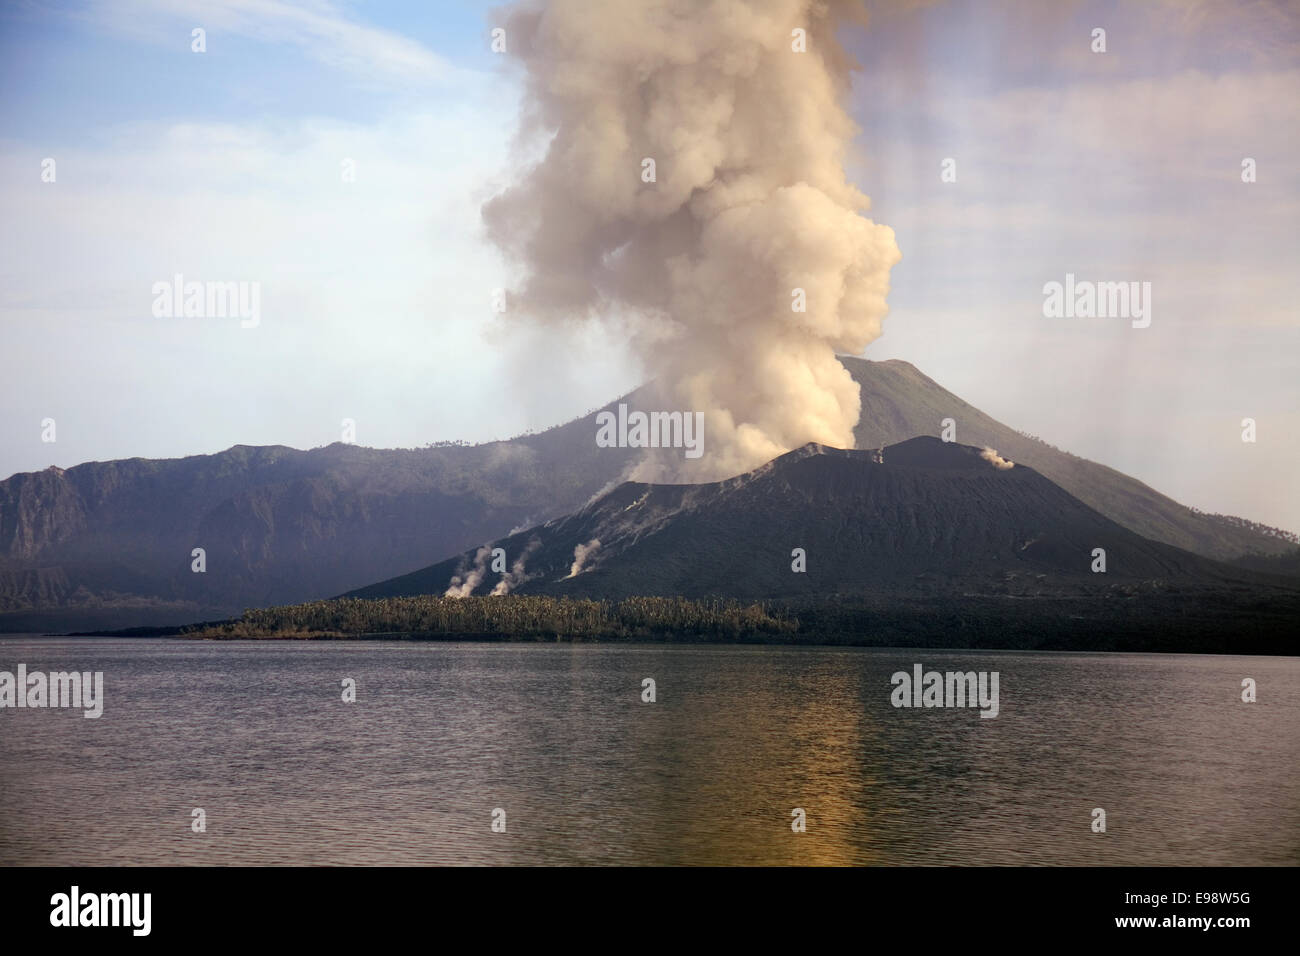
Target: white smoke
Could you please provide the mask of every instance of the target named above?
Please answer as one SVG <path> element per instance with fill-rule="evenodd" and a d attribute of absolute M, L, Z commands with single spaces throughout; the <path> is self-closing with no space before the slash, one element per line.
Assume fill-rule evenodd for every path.
<path fill-rule="evenodd" d="M 528 558 L 541 547 L 541 540 L 536 537 L 532 537 L 509 571 L 504 574 L 491 591 L 491 595 L 496 596 L 506 595 L 530 578 L 525 573 L 525 568 Z"/>
<path fill-rule="evenodd" d="M 551 0 L 511 6 L 505 21 L 508 53 L 526 69 L 523 139 L 552 137 L 543 158 L 482 209 L 488 234 L 525 272 L 510 307 L 534 321 L 559 323 L 580 316 L 629 327 L 630 344 L 657 382 L 666 408 L 706 412 L 706 455 L 689 473 L 694 481 L 742 472 L 808 441 L 850 448 L 860 409 L 859 389 L 835 353 L 859 353 L 882 332 L 890 268 L 901 258 L 891 229 L 863 217 L 870 200 L 846 180 L 844 162 L 856 129 L 843 107 L 852 65 L 835 32 L 863 8 L 850 0 Z M 806 311 L 794 311 L 796 288 L 806 297 Z M 646 159 L 653 160 L 655 181 L 647 183 Z"/>
<path fill-rule="evenodd" d="M 588 559 L 593 556 L 599 550 L 601 543 L 599 539 L 592 539 L 585 544 L 578 544 L 574 550 L 574 559 L 566 579 L 574 577 L 581 573 Z"/>
<path fill-rule="evenodd" d="M 989 447 L 985 446 L 980 455 L 982 459 L 989 462 L 996 468 L 1000 470 L 1006 470 L 1014 467 L 1014 462 L 1003 458 L 999 455 L 997 451 Z"/>
<path fill-rule="evenodd" d="M 530 515 L 522 522 L 514 527 L 507 533 L 507 537 L 511 537 L 536 526 L 540 521 Z"/>
<path fill-rule="evenodd" d="M 463 569 L 453 576 L 444 596 L 455 598 L 463 598 L 471 595 L 481 582 L 486 572 L 487 561 L 491 554 L 491 548 L 484 544 L 476 553 L 472 569 L 467 572 Z"/>

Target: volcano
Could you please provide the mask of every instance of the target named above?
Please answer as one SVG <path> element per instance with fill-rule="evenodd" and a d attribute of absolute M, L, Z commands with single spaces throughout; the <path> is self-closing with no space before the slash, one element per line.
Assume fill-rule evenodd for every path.
<path fill-rule="evenodd" d="M 310 450 L 239 446 L 217 454 L 170 460 L 131 459 L 19 474 L 0 482 L 0 632 L 177 624 L 238 613 L 245 608 L 318 599 L 409 572 L 504 535 L 578 513 L 601 491 L 611 489 L 646 450 L 597 447 L 598 411 L 534 435 L 480 445 L 442 444 L 420 449 L 373 449 L 338 443 Z M 940 432 L 943 419 L 955 419 L 959 443 L 994 447 L 1018 464 L 1007 475 L 1021 481 L 1029 466 L 1093 509 L 1138 535 L 1222 561 L 1295 553 L 1293 539 L 1252 522 L 1195 512 L 1116 470 L 1069 454 L 1000 423 L 934 382 L 907 362 L 840 358 L 861 387 L 862 414 L 855 435 L 856 448 L 870 449 Z M 821 586 L 835 573 L 818 546 L 809 551 L 807 576 L 788 580 L 789 552 L 841 520 L 840 505 L 830 502 L 830 514 L 785 525 L 791 539 L 770 580 L 784 588 Z M 711 494 L 704 485 L 694 491 L 654 489 L 655 507 Z M 603 408 L 658 408 L 646 386 Z M 864 574 L 880 556 L 848 551 Z M 606 557 L 623 541 L 610 530 L 601 532 Z M 191 571 L 195 547 L 206 552 L 206 573 Z M 708 561 L 731 568 L 728 555 L 718 551 Z M 1108 556 L 1108 576 L 1125 571 Z M 886 474 L 897 463 L 895 454 L 886 460 Z M 1031 534 L 1006 546 L 1014 552 Z"/>
<path fill-rule="evenodd" d="M 873 451 L 839 449 L 810 443 L 743 475 L 706 485 L 623 483 L 571 515 L 513 534 L 419 570 L 347 594 L 366 598 L 446 592 L 452 586 L 460 596 L 509 592 L 612 598 L 640 595 L 718 596 L 746 599 L 925 594 L 1082 594 L 1125 586 L 1230 587 L 1255 581 L 1256 575 L 1138 535 L 1093 509 L 1032 468 L 1005 461 L 987 449 L 919 437 Z"/>

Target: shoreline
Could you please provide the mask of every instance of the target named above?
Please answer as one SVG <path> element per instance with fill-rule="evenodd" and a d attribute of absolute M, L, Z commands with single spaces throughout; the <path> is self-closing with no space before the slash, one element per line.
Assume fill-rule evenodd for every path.
<path fill-rule="evenodd" d="M 1053 596 L 1004 595 L 835 597 L 816 601 L 775 600 L 746 603 L 733 600 L 644 597 L 604 600 L 526 596 L 450 598 L 439 596 L 369 599 L 346 598 L 251 610 L 239 617 L 179 625 L 48 632 L 67 637 L 211 640 L 282 640 L 470 642 L 487 643 L 612 643 L 893 647 L 898 648 L 1239 654 L 1298 657 L 1300 645 L 1292 623 L 1300 617 L 1300 592 L 1199 591 L 1133 595 Z"/>

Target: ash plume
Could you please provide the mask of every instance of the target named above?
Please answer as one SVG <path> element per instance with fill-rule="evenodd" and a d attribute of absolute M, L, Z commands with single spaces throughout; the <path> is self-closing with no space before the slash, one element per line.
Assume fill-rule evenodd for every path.
<path fill-rule="evenodd" d="M 859 354 L 882 330 L 890 268 L 901 258 L 891 229 L 863 216 L 870 200 L 846 179 L 844 162 L 857 130 L 844 108 L 852 64 L 836 34 L 843 24 L 861 18 L 862 4 L 837 0 L 627 0 L 606 4 L 575 0 L 515 3 L 504 18 L 509 53 L 526 71 L 521 145 L 545 143 L 542 156 L 482 208 L 487 234 L 521 269 L 522 279 L 511 295 L 511 312 L 544 327 L 581 318 L 606 323 L 624 335 L 669 408 L 705 412 L 704 457 L 689 467 L 690 480 L 708 480 L 742 472 L 810 440 L 850 448 L 860 411 L 859 389 L 835 353 Z M 685 468 L 660 457 L 657 468 Z"/>
<path fill-rule="evenodd" d="M 998 452 L 990 447 L 985 446 L 979 456 L 984 460 L 989 462 L 996 468 L 1000 470 L 1007 470 L 1014 467 L 1014 462 L 1000 456 Z"/>

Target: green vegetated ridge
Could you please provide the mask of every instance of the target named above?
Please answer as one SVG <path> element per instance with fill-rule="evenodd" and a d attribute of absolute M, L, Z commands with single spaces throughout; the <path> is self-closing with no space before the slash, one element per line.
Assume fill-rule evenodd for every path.
<path fill-rule="evenodd" d="M 765 602 L 649 597 L 606 600 L 517 595 L 455 598 L 431 595 L 374 599 L 347 598 L 246 611 L 239 619 L 182 628 L 180 637 L 215 640 L 354 639 L 502 640 L 533 642 L 642 642 L 817 645 L 1034 650 L 1126 651 L 1294 655 L 1294 622 L 1300 614 L 1300 595 L 1281 593 L 1266 598 L 1225 589 L 1212 591 L 1124 592 L 1075 598 L 1020 599 L 993 595 L 972 595 L 943 601 L 847 598 L 813 601 Z"/>
<path fill-rule="evenodd" d="M 741 639 L 793 637 L 798 627 L 795 619 L 762 603 L 655 597 L 634 597 L 616 601 L 562 598 L 543 596 L 451 597 L 423 595 L 369 600 L 348 598 L 246 611 L 240 619 L 185 631 L 186 636 L 208 639 L 323 638 L 390 636 L 532 640 L 620 640 L 659 639 L 670 636 L 682 639 Z"/>

